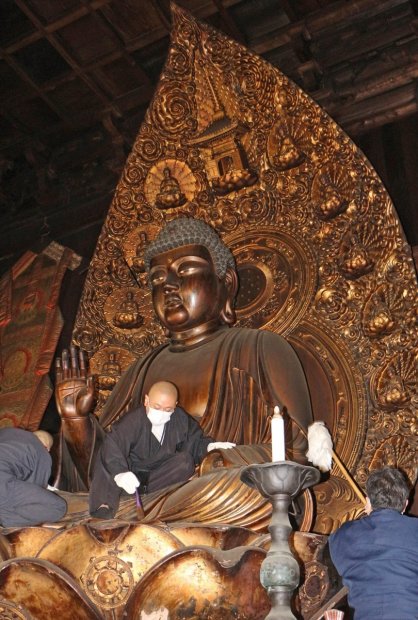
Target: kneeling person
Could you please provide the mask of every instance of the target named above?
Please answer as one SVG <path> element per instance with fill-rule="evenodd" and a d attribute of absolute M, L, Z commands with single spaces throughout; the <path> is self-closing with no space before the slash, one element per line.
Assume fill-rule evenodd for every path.
<path fill-rule="evenodd" d="M 48 481 L 51 475 L 52 461 L 49 451 L 53 442 L 51 435 L 42 430 L 33 432 L 16 428 L 5 428 L 0 430 L 0 522 L 3 527 L 22 527 L 60 520 L 66 514 L 67 506 L 64 499 L 47 489 Z"/>
<path fill-rule="evenodd" d="M 193 474 L 196 466 L 210 449 L 221 447 L 228 448 L 236 445 L 228 442 L 214 442 L 212 438 L 205 436 L 197 421 L 177 405 L 178 395 L 177 388 L 171 382 L 161 381 L 153 384 L 144 400 L 144 405 L 125 414 L 112 426 L 112 430 L 107 434 L 97 456 L 90 493 L 90 515 L 102 518 L 113 518 L 117 511 L 122 490 L 129 494 L 133 494 L 139 486 L 141 493 L 152 492 L 174 484 L 187 481 Z"/>

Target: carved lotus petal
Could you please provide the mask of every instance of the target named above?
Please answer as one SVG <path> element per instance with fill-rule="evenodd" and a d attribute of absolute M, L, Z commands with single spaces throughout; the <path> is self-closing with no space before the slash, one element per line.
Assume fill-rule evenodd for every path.
<path fill-rule="evenodd" d="M 418 370 L 416 357 L 413 352 L 404 351 L 391 359 L 391 360 L 372 380 L 371 385 L 376 403 L 384 409 L 395 409 L 403 406 L 410 402 L 417 391 Z"/>
<path fill-rule="evenodd" d="M 257 182 L 258 178 L 257 174 L 253 171 L 245 169 L 237 169 L 222 176 L 212 179 L 212 187 L 215 193 L 219 195 L 225 195 L 230 193 L 255 184 Z"/>
<path fill-rule="evenodd" d="M 260 565 L 265 556 L 265 551 L 249 547 L 241 547 L 228 551 L 216 551 L 209 548 L 184 549 L 173 554 L 149 572 L 138 584 L 125 609 L 126 616 L 132 620 L 142 620 L 159 612 L 163 618 L 168 609 L 170 618 L 196 618 L 216 620 L 231 620 L 237 618 L 244 620 L 263 620 L 270 608 L 269 599 L 259 580 Z"/>
<path fill-rule="evenodd" d="M 81 580 L 85 588 L 89 592 L 89 580 L 99 580 L 95 592 L 99 600 L 101 592 L 105 600 L 106 591 L 100 591 L 100 582 L 99 573 L 110 570 L 105 561 L 118 557 L 122 559 L 134 576 L 133 586 L 145 572 L 166 555 L 182 547 L 182 543 L 169 533 L 160 528 L 144 524 L 130 525 L 122 522 L 117 528 L 95 528 L 85 525 L 80 525 L 62 532 L 42 548 L 37 556 L 59 565 L 75 578 Z M 84 553 L 79 553 L 82 548 Z"/>
<path fill-rule="evenodd" d="M 74 581 L 59 568 L 44 560 L 26 559 L 13 559 L 3 563 L 0 569 L 0 597 L 17 606 L 12 610 L 16 618 L 32 618 L 38 620 L 50 620 L 58 618 L 62 620 L 101 620 L 102 616 L 96 606 L 90 602 L 78 584 Z"/>
<path fill-rule="evenodd" d="M 37 527 L 30 527 L 14 530 L 5 537 L 8 545 L 5 549 L 9 549 L 8 558 L 17 557 L 35 557 L 43 547 L 59 533 L 56 529 L 39 526 Z"/>
<path fill-rule="evenodd" d="M 241 546 L 258 546 L 257 542 L 260 538 L 259 534 L 249 529 L 241 527 L 232 527 L 225 525 L 202 526 L 190 523 L 181 523 L 170 526 L 169 531 L 180 541 L 186 546 L 202 545 L 225 550 Z"/>

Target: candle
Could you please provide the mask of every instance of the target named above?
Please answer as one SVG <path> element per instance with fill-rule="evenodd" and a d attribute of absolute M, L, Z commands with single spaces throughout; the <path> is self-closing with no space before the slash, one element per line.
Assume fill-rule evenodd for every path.
<path fill-rule="evenodd" d="M 274 410 L 274 414 L 271 420 L 271 427 L 272 449 L 272 462 L 285 461 L 285 449 L 284 426 L 284 421 L 280 411 L 280 407 L 275 405 Z"/>

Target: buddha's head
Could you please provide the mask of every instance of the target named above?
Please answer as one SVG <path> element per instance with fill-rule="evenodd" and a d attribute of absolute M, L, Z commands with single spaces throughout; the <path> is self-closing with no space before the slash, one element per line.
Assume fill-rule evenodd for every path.
<path fill-rule="evenodd" d="M 169 221 L 156 238 L 147 248 L 144 258 L 152 290 L 154 308 L 159 319 L 170 335 L 175 337 L 181 334 L 199 333 L 224 324 L 232 324 L 236 321 L 233 306 L 238 284 L 234 260 L 231 252 L 212 228 L 203 221 L 184 217 Z"/>

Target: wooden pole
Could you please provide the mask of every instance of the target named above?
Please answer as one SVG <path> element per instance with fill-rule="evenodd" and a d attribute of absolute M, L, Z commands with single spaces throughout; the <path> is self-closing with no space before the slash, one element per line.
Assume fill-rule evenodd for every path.
<path fill-rule="evenodd" d="M 338 467 L 346 479 L 350 486 L 361 502 L 365 506 L 366 502 L 366 498 L 362 491 L 354 480 L 351 475 L 334 450 L 332 450 L 332 457 L 334 462 Z"/>

